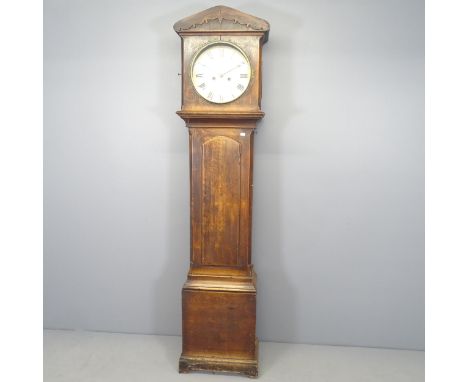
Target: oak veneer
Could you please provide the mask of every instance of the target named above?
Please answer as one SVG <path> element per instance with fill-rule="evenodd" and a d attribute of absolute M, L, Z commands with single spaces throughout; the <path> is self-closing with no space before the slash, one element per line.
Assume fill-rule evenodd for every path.
<path fill-rule="evenodd" d="M 254 144 L 254 130 L 258 121 L 264 114 L 261 110 L 261 82 L 262 46 L 268 40 L 269 25 L 266 21 L 224 6 L 217 6 L 179 21 L 173 26 L 182 39 L 182 105 L 178 115 L 185 120 L 190 139 L 191 239 L 190 269 L 182 291 L 183 333 L 183 346 L 179 364 L 179 372 L 202 371 L 237 373 L 255 377 L 258 373 L 258 341 L 256 337 L 256 277 L 251 260 L 252 190 L 253 184 L 252 179 Z M 235 45 L 247 56 L 251 66 L 251 76 L 249 84 L 244 93 L 232 102 L 221 104 L 210 102 L 198 94 L 191 80 L 191 65 L 198 52 L 206 46 L 216 42 L 228 42 Z"/>

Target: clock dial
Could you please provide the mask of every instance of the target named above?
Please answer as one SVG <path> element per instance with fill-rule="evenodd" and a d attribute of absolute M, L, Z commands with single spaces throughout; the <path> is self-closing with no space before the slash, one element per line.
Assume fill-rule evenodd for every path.
<path fill-rule="evenodd" d="M 204 48 L 196 55 L 192 65 L 192 70 L 191 74 L 192 82 L 197 92 L 205 99 L 211 102 L 220 104 L 230 102 L 240 97 L 246 90 L 250 81 L 251 75 L 251 69 L 250 64 L 245 54 L 237 47 L 229 43 L 213 43 Z"/>

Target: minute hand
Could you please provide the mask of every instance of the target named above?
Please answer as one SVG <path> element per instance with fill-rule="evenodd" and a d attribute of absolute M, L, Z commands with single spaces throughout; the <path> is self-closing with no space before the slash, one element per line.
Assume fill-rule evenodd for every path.
<path fill-rule="evenodd" d="M 220 78 L 221 78 L 226 74 L 232 71 L 233 70 L 234 70 L 240 67 L 241 66 L 240 64 L 234 67 L 222 74 L 220 74 Z"/>

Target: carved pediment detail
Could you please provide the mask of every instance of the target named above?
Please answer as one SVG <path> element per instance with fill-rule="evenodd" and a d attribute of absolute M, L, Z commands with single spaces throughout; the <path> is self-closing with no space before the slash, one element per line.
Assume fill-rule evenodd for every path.
<path fill-rule="evenodd" d="M 237 31 L 248 30 L 259 31 L 267 33 L 270 27 L 268 22 L 262 19 L 239 11 L 235 9 L 223 6 L 216 6 L 181 20 L 174 24 L 174 28 L 176 32 L 181 32 L 193 30 L 200 31 Z"/>

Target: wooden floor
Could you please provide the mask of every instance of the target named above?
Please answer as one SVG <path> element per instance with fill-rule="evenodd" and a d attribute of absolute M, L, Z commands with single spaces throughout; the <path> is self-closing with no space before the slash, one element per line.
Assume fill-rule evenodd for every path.
<path fill-rule="evenodd" d="M 181 338 L 172 336 L 136 335 L 90 332 L 45 330 L 44 335 L 44 382 L 125 382 L 220 381 L 249 381 L 249 379 L 241 376 L 203 374 L 178 374 L 178 363 L 181 347 Z M 420 382 L 424 381 L 424 352 L 351 347 L 323 346 L 261 342 L 259 381 L 296 382 L 304 381 L 311 382 L 350 382 L 354 381 L 365 382 Z"/>

